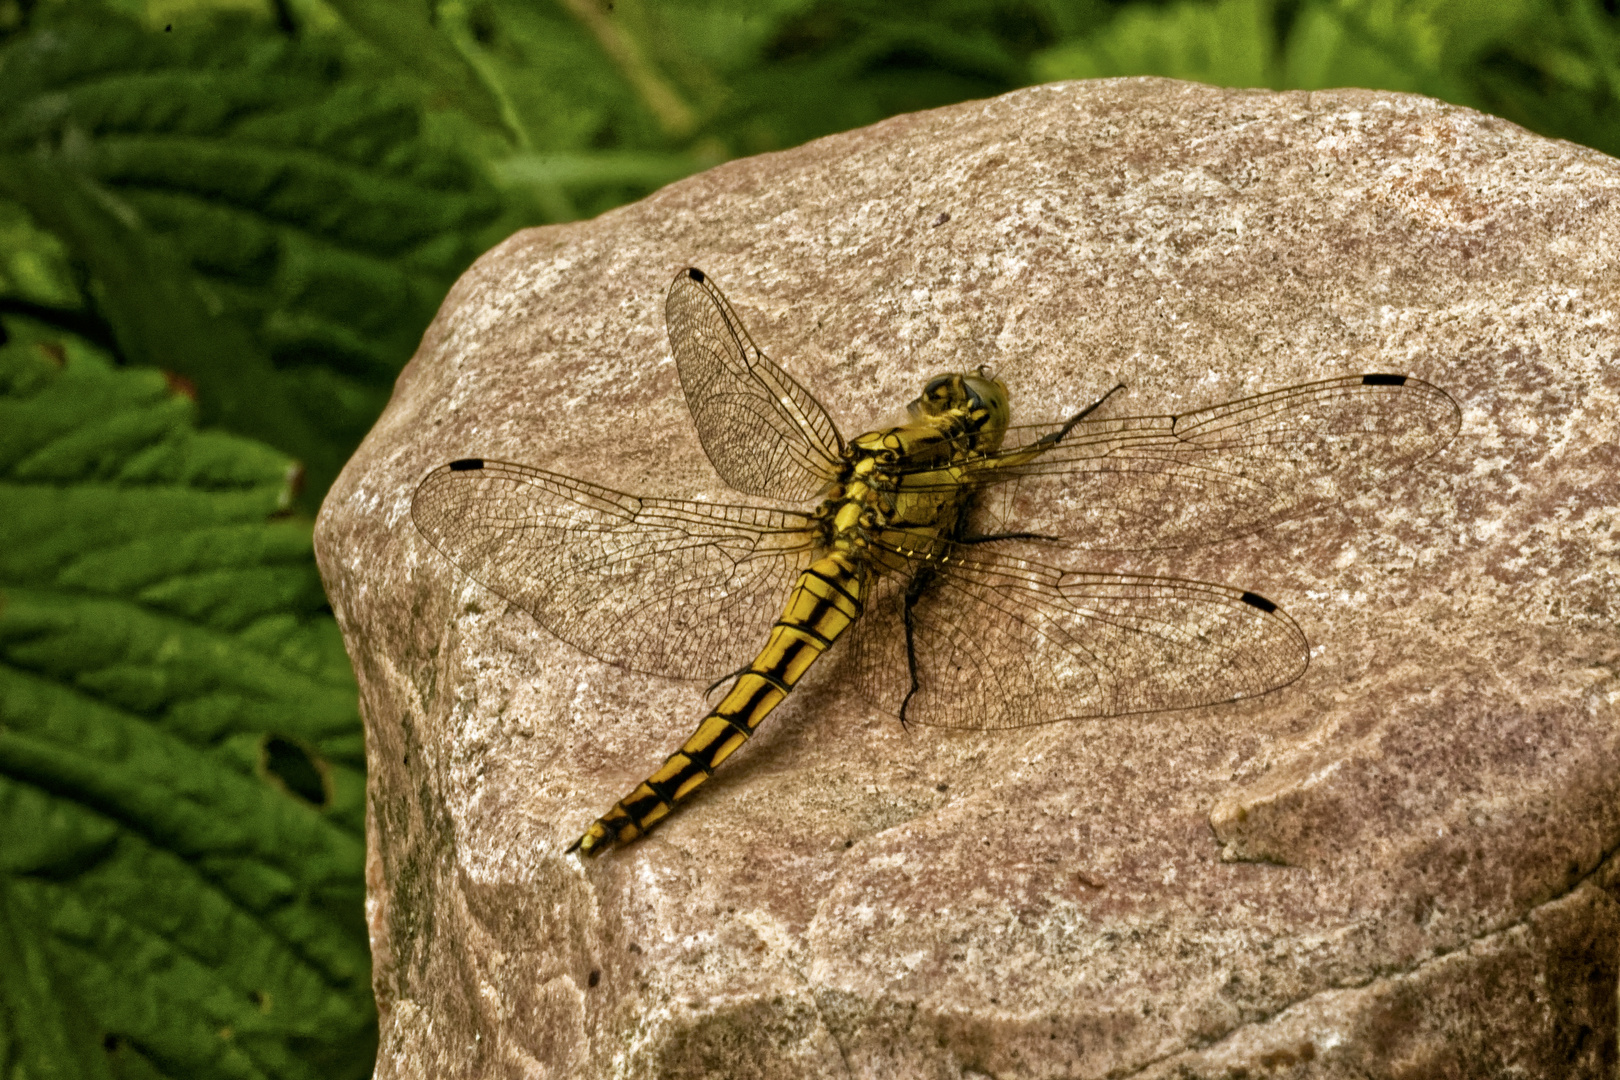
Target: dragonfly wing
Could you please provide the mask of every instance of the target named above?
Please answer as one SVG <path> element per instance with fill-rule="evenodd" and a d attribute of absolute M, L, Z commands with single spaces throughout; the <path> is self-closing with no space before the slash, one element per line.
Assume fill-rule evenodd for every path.
<path fill-rule="evenodd" d="M 976 729 L 1014 728 L 1066 719 L 1110 717 L 1191 708 L 1256 696 L 1294 681 L 1305 671 L 1310 650 L 1301 630 L 1284 612 L 1260 596 L 1223 586 L 1175 578 L 1077 572 L 972 547 L 950 545 L 943 561 L 917 561 L 910 581 L 895 574 L 877 587 L 851 645 L 851 662 L 861 690 L 879 706 L 927 725 Z M 910 701 L 904 611 L 906 594 L 920 574 L 928 577 L 910 613 L 918 686 Z"/>
<path fill-rule="evenodd" d="M 804 515 L 764 508 L 633 497 L 545 470 L 492 460 L 470 459 L 439 467 L 422 480 L 412 499 L 412 520 L 431 544 L 474 580 L 535 617 L 545 629 L 584 652 L 627 669 L 680 678 L 710 678 L 744 666 L 759 648 L 799 572 L 810 563 L 811 544 Z"/>
<path fill-rule="evenodd" d="M 701 270 L 684 269 L 675 277 L 666 300 L 666 317 L 670 340 L 693 421 L 707 456 L 726 484 L 744 493 L 787 501 L 807 501 L 821 492 L 834 472 L 844 444 L 833 422 L 815 398 L 758 349 L 722 293 Z"/>
<path fill-rule="evenodd" d="M 990 513 L 1038 532 L 1060 532 L 1081 548 L 1121 551 L 1192 546 L 1245 535 L 1289 519 L 1314 513 L 1370 491 L 1440 450 L 1457 433 L 1461 414 L 1450 396 L 1427 382 L 1403 376 L 1357 375 L 1286 388 L 1184 414 L 1081 421 L 1059 444 L 1026 464 L 1000 469 L 997 464 L 1017 461 L 1016 447 L 986 459 L 970 473 L 978 482 L 1017 479 L 985 504 Z"/>

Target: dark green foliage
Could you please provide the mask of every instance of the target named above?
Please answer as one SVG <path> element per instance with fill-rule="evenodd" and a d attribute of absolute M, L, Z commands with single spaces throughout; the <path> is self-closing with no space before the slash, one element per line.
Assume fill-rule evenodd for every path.
<path fill-rule="evenodd" d="M 1423 93 L 1507 117 L 1543 133 L 1581 142 L 1620 155 L 1620 23 L 1611 0 L 1408 0 L 1396 3 L 1360 0 L 1181 0 L 1173 4 L 1130 4 L 1099 32 L 1058 44 L 1035 57 L 1032 74 L 1040 80 L 1155 74 L 1225 85 L 1309 89 L 1351 86 Z"/>
<path fill-rule="evenodd" d="M 194 429 L 195 405 L 157 371 L 118 371 L 86 344 L 10 316 L 0 358 L 0 702 L 0 1040 L 0 1076 L 340 1077 L 366 1074 L 375 1039 L 362 918 L 363 756 L 353 679 L 312 562 L 309 522 L 275 517 L 291 503 L 292 462 L 259 443 Z"/>
<path fill-rule="evenodd" d="M 400 62 L 408 64 L 414 73 L 428 83 L 442 100 L 487 126 L 501 127 L 507 123 L 503 101 L 480 77 L 478 72 L 447 35 L 438 31 L 436 14 L 428 0 L 330 0 L 351 30 Z"/>
<path fill-rule="evenodd" d="M 752 62 L 729 73 L 733 92 L 719 118 L 748 150 L 773 149 L 846 128 L 872 123 L 891 115 L 998 94 L 1029 83 L 1029 56 L 1072 33 L 1105 21 L 1094 5 L 1048 3 L 1041 0 L 1001 0 L 997 2 L 905 0 L 883 4 L 853 3 L 842 0 L 819 0 L 797 8 L 758 43 Z"/>
<path fill-rule="evenodd" d="M 1473 46 L 1471 57 L 1477 62 L 1478 106 L 1507 117 L 1537 131 L 1589 145 L 1612 155 L 1620 155 L 1620 11 L 1613 0 L 1567 0 L 1555 6 L 1536 3 L 1514 31 Z"/>
<path fill-rule="evenodd" d="M 0 190 L 63 242 L 89 282 L 91 295 L 126 360 L 175 370 L 197 384 L 203 419 L 258 437 L 303 460 L 316 499 L 371 423 L 450 283 L 488 238 L 478 234 L 501 210 L 493 191 L 463 159 L 423 140 L 419 110 L 409 98 L 381 83 L 348 81 L 336 54 L 245 23 L 226 22 L 187 32 L 154 32 L 105 12 L 44 24 L 0 50 Z"/>
<path fill-rule="evenodd" d="M 785 147 L 901 112 L 982 97 L 1048 79 L 1157 74 L 1227 85 L 1309 89 L 1352 86 L 1421 92 L 1502 114 L 1541 131 L 1620 153 L 1620 28 L 1612 0 L 1142 0 L 1130 4 L 1100 0 L 600 0 L 479 0 L 435 5 L 429 18 L 397 19 L 385 34 L 375 29 L 375 0 L 341 0 L 335 4 L 369 40 L 415 78 L 425 70 L 415 57 L 453 45 L 465 65 L 445 65 L 431 89 L 437 101 L 457 100 L 470 71 L 499 105 L 500 118 L 479 148 L 514 204 L 551 219 L 595 214 L 723 158 Z"/>

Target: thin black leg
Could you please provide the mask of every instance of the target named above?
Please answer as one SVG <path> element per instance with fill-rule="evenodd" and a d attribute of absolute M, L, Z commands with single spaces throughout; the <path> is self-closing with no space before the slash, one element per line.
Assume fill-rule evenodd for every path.
<path fill-rule="evenodd" d="M 954 542 L 965 545 L 969 545 L 1011 540 L 1032 540 L 1054 542 L 1061 542 L 1061 537 L 1035 533 L 1023 532 L 1006 532 L 1008 533 L 985 534 L 957 537 Z"/>
<path fill-rule="evenodd" d="M 903 618 L 905 631 L 908 669 L 910 685 L 899 710 L 903 730 L 910 730 L 906 712 L 910 701 L 920 688 L 915 636 L 914 608 L 933 576 L 931 569 L 924 567 L 908 583 L 904 599 Z"/>
<path fill-rule="evenodd" d="M 1056 432 L 1042 437 L 1036 444 L 1048 449 L 1054 446 L 1070 433 L 1075 426 L 1100 407 L 1115 393 L 1125 388 L 1125 384 L 1121 383 L 1111 389 L 1095 402 L 1066 421 L 1063 427 Z"/>

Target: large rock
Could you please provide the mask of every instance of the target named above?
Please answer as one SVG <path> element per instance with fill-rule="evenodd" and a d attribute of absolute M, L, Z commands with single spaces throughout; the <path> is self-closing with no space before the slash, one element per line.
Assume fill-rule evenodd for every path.
<path fill-rule="evenodd" d="M 379 1077 L 1609 1076 L 1615 1064 L 1616 846 L 1620 841 L 1620 438 L 1620 162 L 1461 108 L 1395 93 L 1241 93 L 1153 79 L 1052 85 L 922 114 L 720 167 L 593 221 L 521 232 L 482 258 L 454 288 L 379 422 L 325 501 L 316 537 L 321 566 L 360 679 L 370 755 L 368 907 L 383 1028 Z M 695 800 L 645 841 L 586 863 L 563 849 L 687 735 L 704 708 L 704 686 L 639 676 L 589 659 L 456 571 L 411 525 L 412 488 L 430 467 L 469 454 L 528 462 L 636 493 L 733 500 L 701 453 L 668 351 L 662 301 L 673 272 L 692 263 L 718 279 L 763 347 L 814 391 L 850 436 L 893 416 L 931 373 L 993 362 L 1012 389 L 1017 421 L 1057 419 L 1123 380 L 1122 411 L 1172 412 L 1345 372 L 1409 372 L 1445 388 L 1462 407 L 1462 432 L 1438 457 L 1338 509 L 1212 548 L 1097 564 L 1225 582 L 1277 599 L 1315 647 L 1302 680 L 1256 701 L 1166 715 L 987 734 L 901 727 L 844 687 L 835 653 Z"/>

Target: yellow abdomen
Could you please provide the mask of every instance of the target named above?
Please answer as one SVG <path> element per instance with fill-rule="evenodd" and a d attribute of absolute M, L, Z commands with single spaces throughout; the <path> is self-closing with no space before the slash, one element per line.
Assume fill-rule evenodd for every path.
<path fill-rule="evenodd" d="M 867 573 L 855 557 L 840 549 L 817 560 L 800 575 L 780 619 L 773 627 L 766 644 L 748 668 L 739 673 L 731 689 L 711 713 L 704 717 L 691 737 L 663 765 L 587 829 L 570 849 L 592 854 L 643 835 L 701 785 L 724 760 L 737 750 L 789 693 L 809 668 L 860 615 Z"/>

